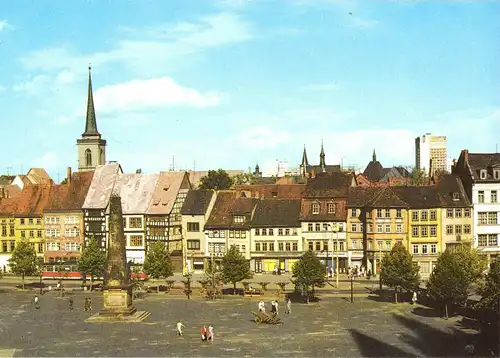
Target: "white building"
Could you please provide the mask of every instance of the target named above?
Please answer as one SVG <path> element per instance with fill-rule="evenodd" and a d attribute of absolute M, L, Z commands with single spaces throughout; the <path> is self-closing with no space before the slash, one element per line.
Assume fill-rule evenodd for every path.
<path fill-rule="evenodd" d="M 424 171 L 426 176 L 437 171 L 446 171 L 448 168 L 447 145 L 447 140 L 446 136 L 438 136 L 428 133 L 415 139 L 415 167 Z M 429 167 L 432 159 L 432 168 Z"/>
<path fill-rule="evenodd" d="M 469 153 L 467 149 L 462 151 L 458 160 L 453 168 L 453 172 L 459 175 L 462 181 L 466 192 L 473 205 L 473 216 L 474 226 L 473 230 L 475 247 L 488 254 L 489 258 L 497 257 L 500 252 L 500 203 L 498 197 L 500 193 L 500 153 L 486 153 L 482 154 L 474 153 Z"/>

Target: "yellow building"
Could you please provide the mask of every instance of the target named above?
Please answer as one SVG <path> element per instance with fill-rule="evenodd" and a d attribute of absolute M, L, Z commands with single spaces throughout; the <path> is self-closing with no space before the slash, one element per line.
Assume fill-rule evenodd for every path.
<path fill-rule="evenodd" d="M 348 248 L 352 266 L 358 266 L 359 258 L 363 252 L 362 266 L 373 274 L 378 274 L 380 267 L 380 261 L 386 253 L 390 251 L 395 243 L 401 243 L 408 248 L 408 203 L 399 196 L 398 188 L 388 187 L 357 187 L 351 189 L 347 204 L 348 212 L 347 218 L 348 224 Z"/>

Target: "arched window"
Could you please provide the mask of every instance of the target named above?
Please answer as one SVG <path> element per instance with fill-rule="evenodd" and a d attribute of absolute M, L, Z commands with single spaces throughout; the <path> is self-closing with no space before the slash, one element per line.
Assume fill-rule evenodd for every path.
<path fill-rule="evenodd" d="M 92 154 L 90 149 L 86 149 L 85 154 L 86 166 L 88 167 L 92 166 Z"/>

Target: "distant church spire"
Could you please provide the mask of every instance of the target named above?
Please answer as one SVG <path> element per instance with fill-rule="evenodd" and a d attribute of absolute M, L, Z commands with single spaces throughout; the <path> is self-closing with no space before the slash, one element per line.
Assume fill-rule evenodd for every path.
<path fill-rule="evenodd" d="M 306 150 L 306 147 L 304 143 L 304 145 L 302 161 L 301 163 L 303 167 L 305 167 L 309 166 Z"/>
<path fill-rule="evenodd" d="M 321 140 L 321 147 L 320 158 L 320 162 L 319 164 L 322 169 L 323 167 L 323 171 L 324 171 L 326 166 L 325 161 L 325 154 L 323 144 L 323 140 Z"/>
<path fill-rule="evenodd" d="M 374 162 L 376 162 L 377 161 L 375 149 L 373 149 L 372 160 Z"/>
<path fill-rule="evenodd" d="M 92 82 L 91 73 L 91 67 L 89 64 L 88 91 L 88 100 L 87 105 L 86 122 L 85 131 L 81 136 L 101 136 L 97 129 L 96 117 L 95 112 L 93 96 Z"/>

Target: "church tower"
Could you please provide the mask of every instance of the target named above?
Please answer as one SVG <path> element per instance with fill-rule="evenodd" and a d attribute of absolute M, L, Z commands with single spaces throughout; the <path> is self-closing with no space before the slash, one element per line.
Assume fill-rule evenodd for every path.
<path fill-rule="evenodd" d="M 85 131 L 77 141 L 78 161 L 78 171 L 90 171 L 95 169 L 99 165 L 104 165 L 106 161 L 106 140 L 101 139 L 101 135 L 98 131 L 97 127 L 93 96 L 91 73 L 91 68 L 89 66 L 88 95 Z"/>

